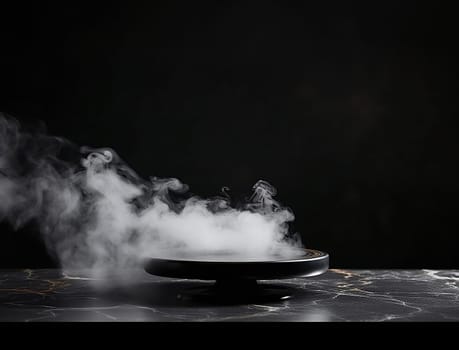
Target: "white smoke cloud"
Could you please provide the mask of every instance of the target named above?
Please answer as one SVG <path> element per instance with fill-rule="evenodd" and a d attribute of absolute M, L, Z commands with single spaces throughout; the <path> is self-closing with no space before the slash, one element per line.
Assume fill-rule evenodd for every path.
<path fill-rule="evenodd" d="M 15 229 L 31 222 L 37 225 L 49 250 L 58 260 L 64 269 L 97 269 L 139 266 L 146 257 L 180 257 L 197 258 L 209 255 L 224 254 L 229 258 L 244 260 L 258 260 L 269 259 L 274 256 L 289 257 L 299 254 L 301 247 L 300 238 L 288 234 L 288 223 L 294 219 L 292 212 L 274 200 L 275 189 L 263 180 L 254 185 L 254 192 L 247 204 L 240 208 L 232 208 L 226 198 L 203 199 L 198 197 L 184 198 L 189 188 L 178 180 L 153 178 L 149 181 L 143 180 L 119 158 L 113 150 L 81 148 L 81 152 L 85 155 L 80 164 L 63 160 L 59 156 L 61 147 L 70 145 L 69 141 L 41 134 L 22 131 L 18 121 L 0 114 L 0 220 L 7 220 Z"/>

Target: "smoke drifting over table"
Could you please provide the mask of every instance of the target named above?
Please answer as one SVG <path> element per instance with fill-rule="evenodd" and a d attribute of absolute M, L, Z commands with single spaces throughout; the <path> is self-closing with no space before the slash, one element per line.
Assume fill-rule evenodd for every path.
<path fill-rule="evenodd" d="M 302 246 L 298 236 L 289 232 L 288 223 L 294 220 L 294 214 L 275 200 L 276 190 L 266 181 L 258 181 L 253 188 L 253 195 L 242 205 L 234 207 L 226 194 L 209 199 L 189 195 L 188 187 L 175 178 L 160 179 L 155 177 L 146 180 L 141 178 L 111 149 L 76 148 L 70 141 L 35 131 L 25 131 L 15 119 L 0 114 L 0 220 L 9 222 L 15 229 L 31 223 L 37 226 L 49 250 L 63 268 L 79 268 L 102 269 L 109 267 L 136 267 L 147 257 L 189 257 L 216 254 L 227 254 L 239 260 L 270 260 L 273 256 L 288 257 L 296 256 Z M 80 163 L 68 160 L 61 155 L 68 149 L 78 149 L 82 158 Z"/>

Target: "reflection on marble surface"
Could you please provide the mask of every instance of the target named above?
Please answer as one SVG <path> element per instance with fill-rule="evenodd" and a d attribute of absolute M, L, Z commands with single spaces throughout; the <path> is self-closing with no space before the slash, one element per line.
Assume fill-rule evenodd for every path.
<path fill-rule="evenodd" d="M 194 300 L 184 297 L 183 291 L 196 286 L 210 285 L 211 282 L 194 281 L 162 278 L 149 275 L 141 271 L 124 273 L 129 275 L 129 282 L 122 283 L 122 275 L 112 279 L 110 285 L 103 280 L 88 279 L 79 275 L 65 275 L 59 270 L 0 270 L 0 321 L 259 321 L 459 321 L 459 270 L 330 270 L 323 275 L 311 278 L 298 278 L 268 282 L 272 285 L 283 286 L 294 295 L 291 299 L 277 302 L 227 305 L 198 303 Z"/>

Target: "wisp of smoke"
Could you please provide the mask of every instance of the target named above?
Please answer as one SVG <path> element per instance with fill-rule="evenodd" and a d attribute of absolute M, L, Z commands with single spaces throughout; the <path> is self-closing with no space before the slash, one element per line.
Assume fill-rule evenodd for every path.
<path fill-rule="evenodd" d="M 258 181 L 253 188 L 254 193 L 242 207 L 234 208 L 226 197 L 204 199 L 194 196 L 186 196 L 188 187 L 175 178 L 143 180 L 121 160 L 113 150 L 81 148 L 83 157 L 80 163 L 66 160 L 59 156 L 63 147 L 71 145 L 68 141 L 60 138 L 24 131 L 15 119 L 0 114 L 0 219 L 8 222 L 16 229 L 28 223 L 36 224 L 49 250 L 64 269 L 97 269 L 139 266 L 146 257 L 200 257 L 208 255 L 223 254 L 239 260 L 259 260 L 294 256 L 300 252 L 302 245 L 298 236 L 289 234 L 288 223 L 294 219 L 292 212 L 274 200 L 275 189 L 265 181 Z"/>

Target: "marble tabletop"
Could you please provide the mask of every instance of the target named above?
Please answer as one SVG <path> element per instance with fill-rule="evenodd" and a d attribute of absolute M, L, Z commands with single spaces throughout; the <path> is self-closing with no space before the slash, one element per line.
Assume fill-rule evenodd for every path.
<path fill-rule="evenodd" d="M 333 269 L 317 277 L 269 281 L 269 285 L 284 287 L 294 293 L 291 299 L 281 301 L 257 303 L 216 304 L 202 303 L 183 297 L 183 292 L 191 287 L 210 285 L 209 282 L 162 278 L 150 275 L 142 271 L 126 271 L 113 278 L 97 278 L 77 273 L 69 274 L 56 269 L 36 270 L 0 270 L 0 321 L 172 321 L 237 321 L 241 322 L 284 321 L 294 322 L 317 321 L 459 321 L 459 270 L 347 270 Z"/>

